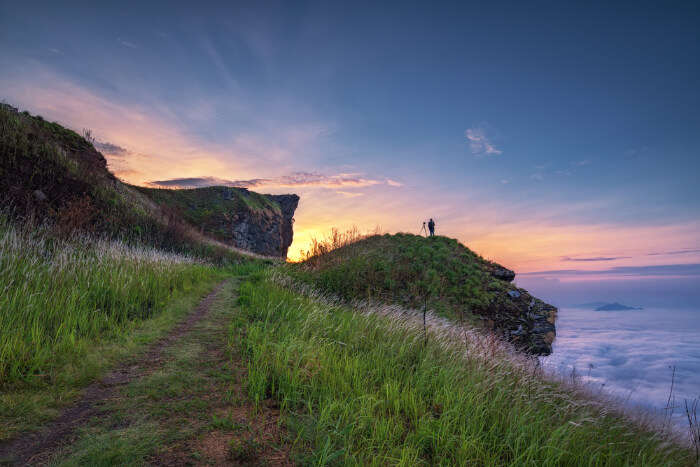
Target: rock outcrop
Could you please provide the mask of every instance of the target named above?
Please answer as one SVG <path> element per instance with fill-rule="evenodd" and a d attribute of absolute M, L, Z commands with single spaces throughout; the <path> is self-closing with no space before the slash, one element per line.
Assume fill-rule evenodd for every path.
<path fill-rule="evenodd" d="M 558 309 L 531 295 L 527 291 L 508 284 L 510 288 L 497 290 L 495 299 L 491 301 L 487 309 L 480 313 L 489 327 L 519 348 L 536 355 L 549 355 L 552 351 L 552 344 L 556 336 L 555 323 Z"/>
<path fill-rule="evenodd" d="M 299 197 L 293 194 L 291 195 L 266 195 L 269 198 L 280 206 L 283 219 L 281 233 L 281 244 L 284 251 L 282 256 L 286 257 L 288 248 L 291 244 L 293 240 L 293 236 L 294 214 L 297 208 L 299 201 Z"/>
<path fill-rule="evenodd" d="M 231 213 L 229 219 L 224 220 L 225 226 L 232 234 L 224 240 L 236 247 L 267 256 L 276 256 L 286 258 L 288 249 L 293 239 L 293 216 L 299 201 L 299 196 L 291 194 L 292 195 L 266 195 L 281 207 L 279 211 L 267 209 L 263 210 L 245 209 Z"/>
<path fill-rule="evenodd" d="M 515 272 L 511 270 L 501 266 L 494 263 L 490 269 L 490 273 L 494 278 L 506 281 L 507 282 L 512 282 L 515 277 Z"/>
<path fill-rule="evenodd" d="M 286 258 L 287 251 L 293 240 L 293 217 L 300 198 L 295 194 L 279 195 L 264 195 L 241 188 L 217 186 L 191 189 L 159 189 L 138 187 L 138 189 L 166 209 L 174 211 L 203 234 L 235 247 L 263 255 Z"/>

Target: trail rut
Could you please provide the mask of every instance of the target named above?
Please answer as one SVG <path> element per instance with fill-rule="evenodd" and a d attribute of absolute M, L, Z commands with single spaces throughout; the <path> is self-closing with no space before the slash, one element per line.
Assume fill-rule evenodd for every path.
<path fill-rule="evenodd" d="M 115 396 L 119 388 L 152 372 L 163 364 L 163 352 L 191 331 L 195 325 L 209 313 L 211 305 L 226 281 L 222 281 L 204 298 L 190 314 L 165 336 L 149 346 L 146 351 L 134 360 L 123 363 L 99 380 L 89 385 L 76 403 L 64 410 L 60 416 L 40 431 L 22 434 L 10 440 L 0 443 L 0 464 L 11 465 L 41 464 L 50 458 L 53 453 L 73 440 L 76 436 L 76 430 L 91 418 L 100 415 L 102 405 Z"/>

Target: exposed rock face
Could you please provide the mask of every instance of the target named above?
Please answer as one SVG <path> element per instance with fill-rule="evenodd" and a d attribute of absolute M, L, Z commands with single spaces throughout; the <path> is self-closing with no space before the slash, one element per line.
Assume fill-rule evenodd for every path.
<path fill-rule="evenodd" d="M 281 212 L 267 209 L 259 210 L 244 209 L 230 213 L 230 220 L 227 226 L 231 233 L 230 242 L 233 246 L 268 256 L 277 256 L 286 258 L 288 249 L 293 239 L 293 216 L 300 198 L 296 195 L 266 195 L 270 199 L 280 205 Z"/>
<path fill-rule="evenodd" d="M 288 248 L 291 244 L 293 240 L 293 234 L 294 214 L 299 202 L 299 197 L 296 195 L 267 195 L 267 197 L 278 204 L 281 209 L 283 221 L 281 227 L 281 247 L 284 251 L 282 256 L 286 257 Z"/>
<path fill-rule="evenodd" d="M 490 272 L 492 276 L 498 279 L 503 280 L 507 282 L 512 282 L 515 277 L 515 272 L 504 267 L 494 264 L 494 266 Z"/>
<path fill-rule="evenodd" d="M 136 187 L 160 206 L 175 213 L 196 228 L 203 234 L 227 244 L 262 255 L 286 258 L 287 252 L 293 238 L 293 217 L 300 198 L 295 194 L 283 195 L 264 195 L 243 188 L 218 186 L 191 189 L 161 189 L 142 187 Z"/>
<path fill-rule="evenodd" d="M 526 290 L 511 286 L 510 290 L 497 292 L 497 298 L 491 302 L 485 315 L 488 326 L 522 349 L 529 353 L 537 355 L 549 355 L 552 351 L 552 344 L 556 336 L 555 323 L 557 312 L 556 308 L 529 294 Z M 513 280 L 509 275 L 504 275 L 503 281 L 509 282 Z"/>

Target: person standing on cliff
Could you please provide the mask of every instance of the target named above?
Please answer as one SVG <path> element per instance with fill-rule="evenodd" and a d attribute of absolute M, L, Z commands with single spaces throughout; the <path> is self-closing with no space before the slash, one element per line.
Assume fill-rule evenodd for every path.
<path fill-rule="evenodd" d="M 431 217 L 428 223 L 428 227 L 430 234 L 430 236 L 434 236 L 435 234 L 435 223 L 433 219 Z"/>

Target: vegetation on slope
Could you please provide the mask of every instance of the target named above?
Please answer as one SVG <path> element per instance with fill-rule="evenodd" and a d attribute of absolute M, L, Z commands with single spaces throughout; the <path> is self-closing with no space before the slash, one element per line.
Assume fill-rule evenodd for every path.
<path fill-rule="evenodd" d="M 405 233 L 361 236 L 354 229 L 344 234 L 334 231 L 327 240 L 314 243 L 305 261 L 289 266 L 289 274 L 294 278 L 346 300 L 376 300 L 414 308 L 431 309 L 442 315 L 461 322 L 477 323 L 494 331 L 526 352 L 537 355 L 550 355 L 555 335 L 555 324 L 557 309 L 512 284 L 515 273 L 496 263 L 486 260 L 454 239 L 438 236 L 424 237 Z"/>
<path fill-rule="evenodd" d="M 430 307 L 441 313 L 454 315 L 454 311 L 485 310 L 497 296 L 497 292 L 514 288 L 509 283 L 494 278 L 490 272 L 495 266 L 453 239 L 445 237 L 426 237 L 400 233 L 395 235 L 374 235 L 320 255 L 313 256 L 302 263 L 290 267 L 293 276 L 315 286 L 324 291 L 335 294 L 345 299 L 378 299 L 415 307 L 422 306 L 425 298 L 429 300 Z"/>
<path fill-rule="evenodd" d="M 426 344 L 419 315 L 387 312 L 359 313 L 348 308 L 304 297 L 259 277 L 240 288 L 241 313 L 235 316 L 231 342 L 247 358 L 249 398 L 259 403 L 269 397 L 279 402 L 287 426 L 297 438 L 303 464 L 403 465 L 690 465 L 692 459 L 688 450 L 665 442 L 662 437 L 608 413 L 608 409 L 577 397 L 569 389 L 541 378 L 535 365 L 522 364 L 497 341 L 472 332 L 461 341 L 461 330 L 449 336 L 440 329 L 430 333 Z"/>
<path fill-rule="evenodd" d="M 240 312 L 233 315 L 229 348 L 244 358 L 248 373 L 245 383 L 248 397 L 257 405 L 271 398 L 280 405 L 288 428 L 297 438 L 301 463 L 578 465 L 690 463 L 689 452 L 640 426 L 632 425 L 552 382 L 508 353 L 497 340 L 464 331 L 464 342 L 442 329 L 422 333 L 420 324 L 410 312 L 358 314 L 355 310 L 299 295 L 258 276 L 240 290 Z M 52 417 L 109 366 L 157 338 L 187 312 L 211 284 L 229 272 L 202 261 L 203 257 L 220 262 L 240 261 L 240 256 L 197 235 L 176 210 L 204 220 L 223 206 L 204 207 L 199 197 L 215 196 L 216 189 L 193 192 L 140 191 L 116 181 L 89 139 L 55 124 L 0 105 L 0 189 L 25 225 L 0 221 L 0 440 Z M 515 305 L 504 296 L 519 291 L 507 281 L 509 271 L 480 257 L 454 240 L 401 234 L 370 237 L 334 251 L 320 251 L 301 264 L 288 267 L 289 276 L 346 299 L 375 299 L 416 307 L 423 305 L 448 316 L 463 318 Z M 187 356 L 187 367 L 203 370 L 188 379 L 182 377 L 182 360 L 175 361 L 166 371 L 138 381 L 127 390 L 141 398 L 138 406 L 125 406 L 120 410 L 149 407 L 149 424 L 137 426 L 125 443 L 118 418 L 100 424 L 100 442 L 117 443 L 122 459 L 145 459 L 162 442 L 176 442 L 186 435 L 172 428 L 173 407 L 195 411 L 208 406 L 203 400 L 211 386 L 194 384 L 209 377 L 219 392 L 228 379 L 220 365 L 200 366 L 193 356 L 216 353 L 211 349 Z M 82 460 L 114 455 L 88 436 L 75 454 Z M 253 193 L 237 200 L 251 210 L 276 209 Z M 231 455 L 240 460 L 250 446 L 231 444 Z M 202 413 L 187 433 L 200 433 Z M 214 426 L 235 425 L 212 414 Z M 171 396 L 181 394 L 190 398 L 181 407 Z M 47 219 L 50 229 L 31 222 L 32 217 Z M 260 263 L 247 262 L 237 269 L 258 268 Z M 142 440 L 137 453 L 128 440 Z M 151 193 L 166 210 L 144 195 Z M 167 401 L 155 403 L 155 392 Z"/>
<path fill-rule="evenodd" d="M 473 323 L 486 319 L 496 321 L 496 325 L 507 317 L 522 315 L 523 299 L 531 299 L 525 290 L 517 288 L 507 280 L 515 276 L 513 272 L 480 256 L 454 239 L 438 236 L 426 238 L 418 235 L 401 233 L 393 235 L 373 235 L 363 238 L 355 236 L 349 241 L 336 241 L 337 247 L 317 243 L 315 250 L 304 262 L 288 266 L 290 276 L 347 300 L 370 299 L 417 308 L 427 307 L 444 316 Z"/>
<path fill-rule="evenodd" d="M 68 235 L 75 231 L 94 233 L 138 245 L 148 245 L 164 250 L 197 255 L 221 262 L 236 262 L 241 260 L 240 254 L 205 238 L 173 212 L 164 210 L 142 193 L 118 180 L 108 171 L 104 157 L 95 149 L 89 131 L 82 136 L 56 123 L 48 122 L 39 116 L 32 116 L 27 112 L 20 112 L 6 104 L 0 104 L 0 191 L 3 195 L 3 209 L 10 208 L 13 216 L 24 220 L 37 219 L 42 223 L 51 223 L 58 232 Z"/>
<path fill-rule="evenodd" d="M 102 372 L 158 337 L 191 310 L 201 295 L 232 270 L 217 267 L 194 258 L 82 235 L 71 240 L 58 238 L 49 230 L 14 226 L 0 217 L 0 317 L 0 440 L 6 439 L 16 432 L 32 428 L 57 415 L 57 409 L 72 401 L 83 387 L 98 378 Z M 235 268 L 243 268 L 261 263 L 251 261 Z"/>
<path fill-rule="evenodd" d="M 140 372 L 144 375 L 126 383 L 101 404 L 100 415 L 85 422 L 78 436 L 65 451 L 56 453 L 46 465 L 289 465 L 285 430 L 280 426 L 276 408 L 252 405 L 244 391 L 247 372 L 239 357 L 227 344 L 231 318 L 235 314 L 234 301 L 239 281 L 235 278 L 225 281 L 208 304 L 208 312 L 188 332 L 162 346 L 161 363 L 155 369 L 149 360 L 138 360 L 135 364 L 152 370 Z"/>
<path fill-rule="evenodd" d="M 196 225 L 202 225 L 207 228 L 206 222 L 213 216 L 225 214 L 245 209 L 256 211 L 268 210 L 280 213 L 280 208 L 279 204 L 265 195 L 239 188 L 219 186 L 187 189 L 170 189 L 134 187 L 161 205 L 165 205 L 181 213 L 185 219 Z"/>
<path fill-rule="evenodd" d="M 132 322 L 148 318 L 159 312 L 173 295 L 190 289 L 196 284 L 211 279 L 215 272 L 213 268 L 192 258 L 124 244 L 119 242 L 98 240 L 85 236 L 70 240 L 61 240 L 41 230 L 21 230 L 3 221 L 0 226 L 0 301 L 0 385 L 41 375 L 46 377 L 59 359 L 67 355 L 79 354 L 85 342 L 112 335 L 129 328 Z"/>

